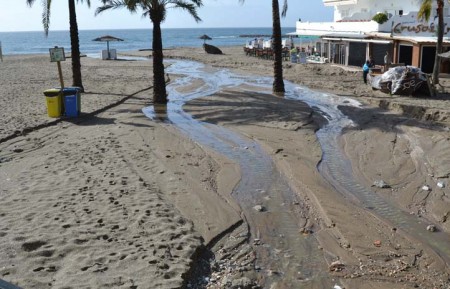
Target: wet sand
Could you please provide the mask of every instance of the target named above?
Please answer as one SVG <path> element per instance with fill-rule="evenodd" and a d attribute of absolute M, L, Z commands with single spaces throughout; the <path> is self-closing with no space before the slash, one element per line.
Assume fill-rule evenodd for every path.
<path fill-rule="evenodd" d="M 0 278 L 27 288 L 178 288 L 197 280 L 189 273 L 212 270 L 207 288 L 217 288 L 253 284 L 271 274 L 284 274 L 280 272 L 255 270 L 253 265 L 257 243 L 249 234 L 241 208 L 230 194 L 242 175 L 237 164 L 187 138 L 170 125 L 150 120 L 142 115 L 141 108 L 151 103 L 151 62 L 121 61 L 106 61 L 82 58 L 85 93 L 82 97 L 82 112 L 95 112 L 126 99 L 123 103 L 91 116 L 54 123 L 46 115 L 42 90 L 58 85 L 56 69 L 45 56 L 6 56 L 0 67 L 1 134 L 0 153 L 0 193 L 3 205 L 0 211 Z M 190 102 L 185 109 L 195 117 L 236 131 L 258 142 L 273 159 L 277 168 L 288 180 L 304 206 L 303 225 L 309 231 L 299 230 L 299 239 L 307 235 L 316 238 L 325 263 L 329 265 L 338 260 L 340 270 L 329 271 L 334 283 L 349 288 L 449 288 L 449 267 L 434 252 L 370 212 L 367 208 L 336 191 L 316 170 L 323 154 L 314 132 L 326 122 L 305 105 L 245 90 L 230 90 Z M 355 127 L 345 131 L 341 140 L 343 150 L 351 160 L 355 176 L 369 188 L 375 180 L 384 180 L 392 188 L 372 190 L 400 208 L 423 219 L 425 233 L 427 224 L 436 224 L 441 231 L 449 232 L 449 187 L 439 188 L 437 182 L 447 183 L 449 172 L 447 161 L 449 132 L 446 127 L 435 127 L 422 119 L 433 119 L 445 125 L 447 121 L 448 95 L 432 99 L 388 96 L 375 93 L 362 84 L 360 72 L 345 71 L 338 67 L 313 65 L 296 65 L 285 63 L 285 79 L 317 89 L 356 98 L 371 105 L 360 110 L 343 108 L 355 123 Z M 206 55 L 199 49 L 185 48 L 165 51 L 167 57 L 198 60 L 213 66 L 232 69 L 244 74 L 271 75 L 271 62 L 245 56 L 241 48 L 224 48 L 225 56 Z M 216 253 L 216 263 L 202 268 L 199 253 Z M 62 65 L 66 76 L 70 75 L 70 62 Z M 407 118 L 398 112 L 404 112 L 418 119 Z M 430 186 L 430 191 L 421 189 L 425 185 Z M 380 110 L 379 105 L 393 110 Z M 298 282 L 303 282 L 300 270 Z M 282 283 L 273 288 L 284 288 Z"/>

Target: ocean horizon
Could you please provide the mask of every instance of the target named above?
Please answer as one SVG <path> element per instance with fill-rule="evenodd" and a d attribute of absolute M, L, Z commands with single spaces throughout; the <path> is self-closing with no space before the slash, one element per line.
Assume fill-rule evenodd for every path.
<path fill-rule="evenodd" d="M 206 40 L 207 43 L 218 47 L 243 45 L 255 35 L 262 35 L 268 39 L 272 33 L 272 27 L 263 28 L 244 28 L 168 28 L 162 29 L 163 47 L 164 49 L 179 47 L 201 47 L 204 41 L 198 38 L 204 34 L 210 36 L 213 40 Z M 43 31 L 36 31 L 0 32 L 0 39 L 3 55 L 38 54 L 45 54 L 49 53 L 49 49 L 56 46 L 64 48 L 66 52 L 70 52 L 70 35 L 69 31 L 62 30 L 58 31 L 50 31 L 47 38 Z M 106 43 L 102 42 L 92 41 L 97 37 L 109 35 L 123 39 L 125 41 L 115 42 L 110 42 L 110 48 L 115 49 L 119 52 L 146 49 L 151 49 L 152 45 L 152 29 L 109 29 L 107 30 L 79 30 L 80 52 L 83 54 L 99 53 L 101 50 L 106 49 Z M 295 31 L 295 27 L 282 27 L 282 35 Z"/>

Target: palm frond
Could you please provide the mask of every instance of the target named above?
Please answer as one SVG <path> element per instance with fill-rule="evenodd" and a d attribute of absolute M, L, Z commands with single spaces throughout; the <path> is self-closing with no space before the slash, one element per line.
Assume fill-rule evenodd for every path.
<path fill-rule="evenodd" d="M 286 17 L 287 12 L 288 8 L 288 5 L 287 0 L 284 0 L 282 11 L 281 15 L 282 17 Z"/>
<path fill-rule="evenodd" d="M 197 23 L 198 22 L 202 21 L 197 12 L 197 8 L 201 6 L 202 4 L 203 6 L 202 1 L 196 1 L 196 3 L 189 3 L 183 0 L 176 0 L 171 2 L 173 6 L 170 8 L 180 8 L 187 11 L 194 19 Z"/>
<path fill-rule="evenodd" d="M 86 3 L 90 9 L 91 4 L 90 0 L 85 0 Z M 77 0 L 77 4 L 79 2 L 83 3 L 84 1 L 82 0 Z"/>
<path fill-rule="evenodd" d="M 422 3 L 418 12 L 417 17 L 420 20 L 424 20 L 428 21 L 430 18 L 431 13 L 432 9 L 432 0 L 422 0 Z"/>
<path fill-rule="evenodd" d="M 35 0 L 28 0 L 26 1 L 28 6 L 30 7 L 34 4 Z"/>
<path fill-rule="evenodd" d="M 122 0 L 102 0 L 103 4 L 103 6 L 98 7 L 95 12 L 95 15 L 97 15 L 107 10 L 122 8 L 127 7 L 126 3 Z"/>
<path fill-rule="evenodd" d="M 191 0 L 192 3 L 198 7 L 204 6 L 203 5 L 203 1 L 201 0 Z"/>
<path fill-rule="evenodd" d="M 44 29 L 45 35 L 48 36 L 50 24 L 50 16 L 51 0 L 45 0 L 42 2 L 43 8 L 42 17 L 42 21 Z"/>
<path fill-rule="evenodd" d="M 140 5 L 144 11 L 145 10 L 147 9 L 144 9 L 145 3 L 141 3 L 144 2 L 152 2 L 150 1 L 131 0 L 123 0 L 123 1 L 126 5 L 128 10 L 133 13 L 137 12 L 137 8 L 138 9 Z"/>
<path fill-rule="evenodd" d="M 146 6 L 146 9 L 149 13 L 150 17 L 152 21 L 163 22 L 165 21 L 167 12 L 166 9 L 168 8 L 165 6 L 169 5 L 167 3 L 172 1 L 173 0 L 169 0 L 165 2 L 163 1 L 157 0 L 159 1 L 152 1 L 151 0 L 152 4 L 148 6 Z"/>

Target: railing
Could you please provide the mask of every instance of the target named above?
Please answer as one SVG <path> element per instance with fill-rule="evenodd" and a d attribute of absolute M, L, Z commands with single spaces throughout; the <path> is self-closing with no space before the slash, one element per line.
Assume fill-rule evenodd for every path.
<path fill-rule="evenodd" d="M 274 59 L 274 53 L 273 49 L 269 48 L 255 48 L 243 47 L 244 51 L 247 56 L 252 56 L 264 59 L 270 59 L 270 60 Z M 283 48 L 282 52 L 282 56 L 283 60 L 289 60 L 290 55 L 289 50 L 290 52 L 289 48 Z"/>
<path fill-rule="evenodd" d="M 357 4 L 357 0 L 323 0 L 324 5 L 327 6 L 331 6 L 346 5 Z"/>

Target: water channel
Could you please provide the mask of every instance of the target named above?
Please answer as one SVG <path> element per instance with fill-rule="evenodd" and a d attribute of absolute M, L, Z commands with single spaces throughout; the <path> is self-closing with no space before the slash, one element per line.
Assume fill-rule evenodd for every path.
<path fill-rule="evenodd" d="M 251 229 L 252 239 L 261 239 L 263 245 L 256 248 L 257 258 L 256 265 L 263 272 L 279 272 L 279 274 L 263 274 L 263 284 L 266 289 L 277 283 L 277 288 L 298 288 L 299 282 L 304 283 L 305 288 L 332 288 L 334 283 L 327 272 L 328 268 L 314 236 L 300 236 L 299 231 L 303 224 L 298 223 L 302 216 L 301 203 L 282 174 L 278 172 L 270 157 L 264 152 L 257 142 L 222 127 L 198 121 L 183 111 L 182 106 L 190 100 L 211 95 L 221 90 L 243 85 L 271 95 L 272 78 L 236 75 L 228 70 L 206 67 L 197 61 L 172 61 L 166 72 L 179 76 L 167 87 L 170 100 L 164 120 L 171 125 L 175 126 L 194 141 L 211 148 L 239 164 L 241 168 L 242 178 L 232 194 L 239 204 Z M 318 168 L 324 177 L 343 195 L 355 197 L 366 208 L 426 244 L 447 261 L 450 255 L 448 241 L 448 235 L 443 233 L 427 234 L 417 217 L 405 213 L 358 183 L 352 174 L 351 164 L 339 147 L 337 140 L 343 128 L 353 125 L 351 121 L 339 111 L 338 105 L 360 106 L 355 100 L 314 91 L 286 82 L 286 98 L 299 100 L 305 102 L 328 120 L 328 124 L 317 132 L 323 152 L 323 159 Z M 144 113 L 152 119 L 160 117 L 153 107 L 144 108 Z M 254 206 L 264 203 L 266 209 L 263 213 L 253 210 Z M 184 90 L 179 88 L 188 86 L 193 83 L 200 84 L 197 89 Z M 291 206 L 295 202 L 301 206 Z"/>

